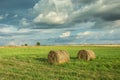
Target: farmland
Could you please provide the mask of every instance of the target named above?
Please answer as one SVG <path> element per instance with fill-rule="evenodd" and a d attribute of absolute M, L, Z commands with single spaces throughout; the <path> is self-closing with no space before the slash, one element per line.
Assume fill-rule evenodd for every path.
<path fill-rule="evenodd" d="M 26 47 L 0 47 L 0 80 L 120 80 L 120 46 L 35 46 L 31 46 Z M 50 50 L 65 50 L 69 52 L 70 56 L 71 59 L 69 63 L 62 64 L 56 65 L 52 65 L 47 62 L 47 56 Z M 94 51 L 97 57 L 95 60 L 88 61 L 78 60 L 76 57 L 78 51 L 82 49 L 89 49 Z"/>

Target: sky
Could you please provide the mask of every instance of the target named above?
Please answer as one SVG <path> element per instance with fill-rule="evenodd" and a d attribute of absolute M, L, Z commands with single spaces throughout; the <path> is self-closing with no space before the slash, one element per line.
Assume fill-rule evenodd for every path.
<path fill-rule="evenodd" d="M 29 45 L 34 45 L 37 43 L 35 42 L 40 42 L 42 46 L 43 45 L 54 45 L 75 44 L 120 44 L 120 0 L 0 0 L 0 44 L 1 46 L 6 45 L 22 45 L 27 43 Z"/>

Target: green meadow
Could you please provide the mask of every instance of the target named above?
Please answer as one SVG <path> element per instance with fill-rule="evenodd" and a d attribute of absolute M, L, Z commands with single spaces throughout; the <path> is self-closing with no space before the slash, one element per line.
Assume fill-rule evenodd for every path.
<path fill-rule="evenodd" d="M 44 46 L 34 47 L 30 46 L 32 47 L 1 47 L 0 50 L 0 80 L 120 80 L 120 46 L 115 47 L 109 46 L 68 46 Z M 71 59 L 69 63 L 62 64 L 56 65 L 52 65 L 47 62 L 47 56 L 50 50 L 65 50 L 69 52 L 70 56 Z M 88 61 L 78 60 L 76 57 L 78 51 L 82 49 L 89 49 L 94 51 L 97 57 L 95 60 Z"/>

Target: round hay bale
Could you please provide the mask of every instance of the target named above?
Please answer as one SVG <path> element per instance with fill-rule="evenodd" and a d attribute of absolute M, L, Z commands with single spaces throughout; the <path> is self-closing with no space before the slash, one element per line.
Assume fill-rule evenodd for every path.
<path fill-rule="evenodd" d="M 71 61 L 70 60 L 69 53 L 65 51 L 61 50 L 56 51 L 52 50 L 51 50 L 48 55 L 48 62 L 54 64 L 59 64 L 67 62 Z"/>
<path fill-rule="evenodd" d="M 91 50 L 80 50 L 77 55 L 78 59 L 82 59 L 88 61 L 92 59 L 95 59 L 96 58 L 95 53 Z"/>

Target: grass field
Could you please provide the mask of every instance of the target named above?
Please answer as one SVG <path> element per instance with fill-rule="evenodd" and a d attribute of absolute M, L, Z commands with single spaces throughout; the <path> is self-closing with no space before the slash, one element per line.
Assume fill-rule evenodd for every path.
<path fill-rule="evenodd" d="M 0 48 L 0 80 L 120 80 L 120 46 L 116 47 L 108 46 L 107 47 L 103 46 L 42 46 L 38 47 L 6 47 Z M 70 53 L 71 59 L 72 60 L 68 63 L 63 64 L 59 65 L 52 65 L 47 62 L 47 56 L 50 50 L 66 50 Z M 84 61 L 76 59 L 77 51 L 83 49 L 88 49 L 93 50 L 96 54 L 97 58 L 94 60 L 88 61 Z"/>

